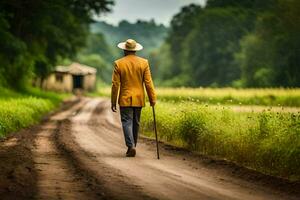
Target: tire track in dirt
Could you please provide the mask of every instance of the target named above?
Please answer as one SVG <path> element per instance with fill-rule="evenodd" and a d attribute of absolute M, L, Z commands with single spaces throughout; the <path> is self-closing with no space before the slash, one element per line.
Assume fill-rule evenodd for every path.
<path fill-rule="evenodd" d="M 33 153 L 36 149 L 35 142 L 34 143 L 37 133 L 41 132 L 44 124 L 48 122 L 50 118 L 60 113 L 69 109 L 80 101 L 76 98 L 72 98 L 65 101 L 60 107 L 60 109 L 53 112 L 43 117 L 40 124 L 25 128 L 15 133 L 11 133 L 7 138 L 0 139 L 0 200 L 17 200 L 36 199 L 38 191 L 37 184 L 38 177 L 37 176 L 37 171 L 35 168 Z"/>
<path fill-rule="evenodd" d="M 76 120 L 77 116 L 72 117 L 70 120 L 65 120 L 57 136 L 57 141 L 60 147 L 68 156 L 70 160 L 76 168 L 78 172 L 82 174 L 89 182 L 89 187 L 93 188 L 93 190 L 100 191 L 101 198 L 106 199 L 155 199 L 142 192 L 141 193 L 141 188 L 137 185 L 129 182 L 123 174 L 107 165 L 100 160 L 93 154 L 81 148 L 76 141 L 76 132 L 77 134 L 76 126 L 80 127 L 80 134 L 88 135 L 91 131 L 87 125 L 92 123 L 89 119 L 94 112 L 102 112 L 101 108 L 96 110 L 97 105 L 103 103 L 98 100 L 91 100 L 84 109 L 83 108 L 79 115 L 82 115 L 78 121 Z"/>
<path fill-rule="evenodd" d="M 55 141 L 55 133 L 58 131 L 60 122 L 69 116 L 76 114 L 87 101 L 88 100 L 82 100 L 71 108 L 65 111 L 59 113 L 51 117 L 48 122 L 43 125 L 41 130 L 37 134 L 35 141 L 35 145 L 36 147 L 33 152 L 35 167 L 37 174 L 37 186 L 38 190 L 36 198 L 37 199 L 99 199 L 96 193 L 90 190 L 88 186 L 88 181 L 86 181 L 84 177 L 80 176 L 68 161 L 58 147 Z"/>

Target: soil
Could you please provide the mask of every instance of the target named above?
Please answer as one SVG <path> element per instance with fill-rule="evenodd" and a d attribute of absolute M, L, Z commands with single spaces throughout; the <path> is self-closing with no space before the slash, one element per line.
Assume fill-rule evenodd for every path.
<path fill-rule="evenodd" d="M 114 199 L 226 199 L 240 199 L 244 200 L 251 199 L 300 199 L 300 183 L 264 175 L 249 169 L 244 168 L 228 161 L 215 159 L 166 144 L 160 142 L 160 161 L 156 157 L 155 141 L 145 137 L 140 137 L 137 149 L 137 156 L 133 158 L 125 157 L 126 148 L 120 123 L 119 114 L 110 112 L 110 103 L 107 99 L 95 98 L 82 98 L 65 103 L 62 109 L 45 118 L 40 124 L 13 134 L 0 142 L 0 199 Z"/>

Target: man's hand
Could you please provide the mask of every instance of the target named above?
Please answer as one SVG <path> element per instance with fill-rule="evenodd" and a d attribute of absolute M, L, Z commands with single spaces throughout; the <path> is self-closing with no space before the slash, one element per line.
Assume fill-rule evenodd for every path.
<path fill-rule="evenodd" d="M 150 106 L 153 107 L 155 106 L 156 102 L 150 102 Z"/>
<path fill-rule="evenodd" d="M 117 112 L 117 110 L 116 105 L 111 105 L 111 108 L 112 112 Z"/>

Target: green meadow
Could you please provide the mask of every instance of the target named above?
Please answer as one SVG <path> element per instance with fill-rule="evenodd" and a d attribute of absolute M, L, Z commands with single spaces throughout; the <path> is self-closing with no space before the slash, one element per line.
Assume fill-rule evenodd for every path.
<path fill-rule="evenodd" d="M 51 111 L 57 107 L 60 103 L 68 95 L 62 94 L 57 94 L 53 92 L 47 92 L 34 88 L 26 89 L 20 92 L 5 88 L 0 88 L 0 138 L 4 137 L 8 134 L 37 123 L 40 121 L 43 116 Z"/>
<path fill-rule="evenodd" d="M 160 102 L 155 106 L 156 112 L 158 133 L 160 140 L 201 153 L 202 154 L 232 161 L 236 163 L 261 172 L 267 174 L 278 176 L 292 180 L 300 180 L 300 112 L 280 112 L 270 109 L 266 109 L 262 111 L 240 112 L 233 111 L 230 106 L 225 106 L 221 105 L 217 106 L 203 105 L 198 103 L 192 102 L 172 103 L 174 102 Z M 147 136 L 154 137 L 153 128 L 153 119 L 151 107 L 146 107 L 142 113 L 142 120 L 141 125 L 143 134 Z"/>
<path fill-rule="evenodd" d="M 300 107 L 300 88 L 270 88 L 248 89 L 224 88 L 187 88 L 183 87 L 179 88 L 162 88 L 160 87 L 156 89 L 158 101 L 163 101 L 176 103 L 179 102 L 192 102 L 206 104 L 211 104 L 238 105 L 260 105 L 267 106 Z M 105 96 L 110 97 L 110 87 L 100 85 L 97 95 Z"/>

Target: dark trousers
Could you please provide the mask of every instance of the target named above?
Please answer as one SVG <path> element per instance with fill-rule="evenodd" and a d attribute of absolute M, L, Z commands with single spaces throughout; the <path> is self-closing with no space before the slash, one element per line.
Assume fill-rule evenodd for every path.
<path fill-rule="evenodd" d="M 140 118 L 142 107 L 120 107 L 121 120 L 125 141 L 127 147 L 134 147 L 137 145 L 138 135 L 140 123 Z"/>

